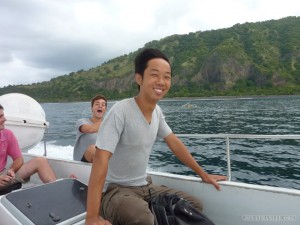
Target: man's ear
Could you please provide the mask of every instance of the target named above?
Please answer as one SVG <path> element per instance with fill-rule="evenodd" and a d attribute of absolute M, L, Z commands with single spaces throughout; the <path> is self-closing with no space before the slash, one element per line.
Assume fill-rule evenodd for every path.
<path fill-rule="evenodd" d="M 142 84 L 142 80 L 143 80 L 141 75 L 138 73 L 135 74 L 135 79 L 136 83 L 140 86 Z"/>

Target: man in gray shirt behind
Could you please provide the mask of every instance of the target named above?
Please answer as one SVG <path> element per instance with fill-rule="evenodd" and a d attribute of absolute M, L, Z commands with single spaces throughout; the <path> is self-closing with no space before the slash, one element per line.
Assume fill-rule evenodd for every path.
<path fill-rule="evenodd" d="M 73 154 L 73 159 L 77 161 L 88 162 L 92 162 L 94 157 L 95 149 L 95 144 L 97 136 L 97 133 L 102 122 L 105 113 L 107 108 L 107 100 L 105 96 L 101 95 L 97 95 L 91 100 L 91 104 L 92 118 L 83 118 L 79 119 L 76 123 L 76 129 L 77 133 L 76 138 Z"/>

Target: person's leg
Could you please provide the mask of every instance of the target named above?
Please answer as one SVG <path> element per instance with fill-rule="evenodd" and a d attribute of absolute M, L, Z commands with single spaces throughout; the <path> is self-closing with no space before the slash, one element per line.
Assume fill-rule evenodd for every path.
<path fill-rule="evenodd" d="M 54 172 L 48 162 L 46 158 L 40 157 L 36 157 L 25 163 L 22 166 L 17 172 L 17 175 L 20 177 L 24 180 L 28 179 L 30 176 L 37 172 L 41 180 L 45 183 L 51 182 L 56 180 L 56 176 Z"/>
<path fill-rule="evenodd" d="M 93 161 L 93 160 L 95 153 L 96 150 L 95 145 L 89 145 L 87 149 L 84 154 L 84 157 L 86 161 L 92 163 Z"/>
<path fill-rule="evenodd" d="M 114 225 L 154 225 L 154 218 L 149 208 L 148 202 L 143 200 L 143 191 L 144 191 L 143 187 L 132 187 L 127 188 L 123 187 L 117 187 L 112 188 L 111 187 L 103 197 L 102 204 L 102 215 Z"/>

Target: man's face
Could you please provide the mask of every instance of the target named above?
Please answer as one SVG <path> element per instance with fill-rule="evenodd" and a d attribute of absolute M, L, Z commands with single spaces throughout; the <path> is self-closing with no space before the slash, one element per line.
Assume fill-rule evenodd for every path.
<path fill-rule="evenodd" d="M 106 111 L 106 101 L 104 99 L 100 99 L 95 101 L 94 102 L 92 109 L 92 112 L 93 116 L 100 119 L 101 117 L 102 119 Z"/>
<path fill-rule="evenodd" d="M 2 130 L 6 127 L 4 127 L 4 122 L 5 124 L 6 118 L 4 116 L 4 110 L 0 109 L 0 130 Z"/>
<path fill-rule="evenodd" d="M 171 68 L 168 62 L 160 58 L 156 58 L 148 61 L 148 64 L 146 69 L 145 69 L 143 77 L 141 75 L 137 75 L 136 80 L 137 78 L 137 81 L 140 86 L 140 93 L 148 97 L 153 100 L 157 101 L 161 99 L 166 95 L 169 90 L 171 86 Z"/>

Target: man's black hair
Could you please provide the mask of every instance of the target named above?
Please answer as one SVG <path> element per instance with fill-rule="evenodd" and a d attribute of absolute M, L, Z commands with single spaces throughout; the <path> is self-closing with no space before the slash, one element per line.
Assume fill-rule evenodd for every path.
<path fill-rule="evenodd" d="M 152 48 L 147 48 L 143 50 L 136 56 L 135 61 L 135 73 L 137 73 L 141 75 L 143 77 L 144 72 L 147 67 L 148 61 L 155 58 L 159 58 L 163 59 L 169 63 L 170 64 L 168 57 L 163 53 L 160 50 Z"/>

